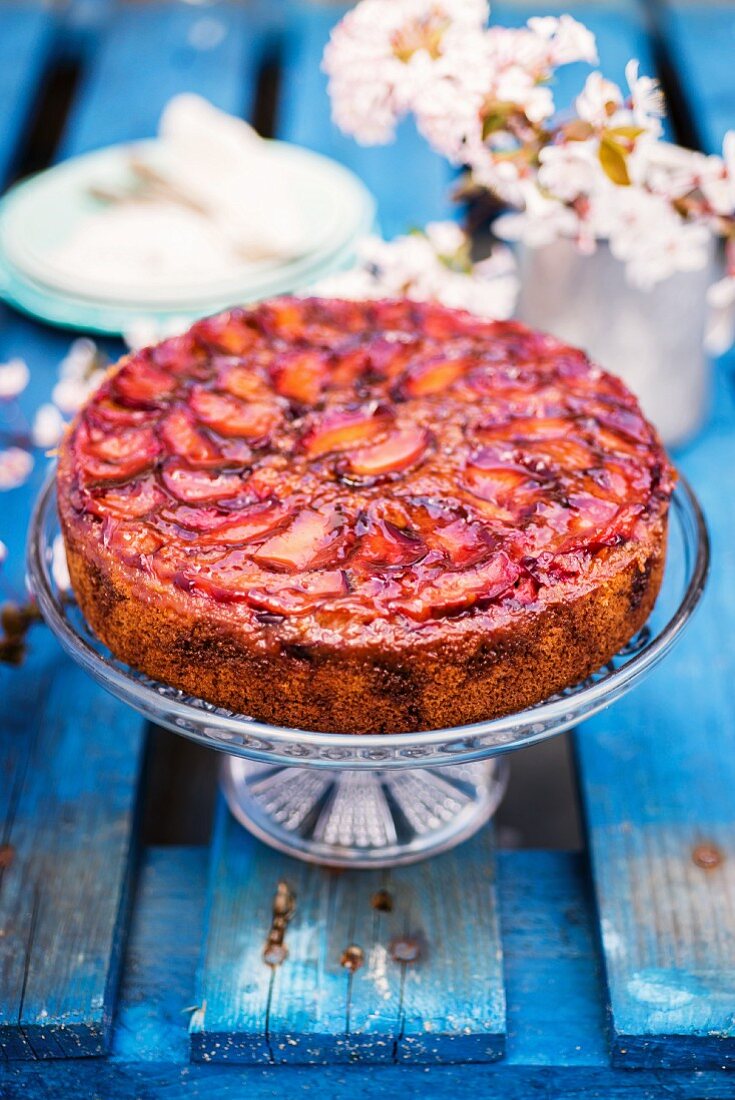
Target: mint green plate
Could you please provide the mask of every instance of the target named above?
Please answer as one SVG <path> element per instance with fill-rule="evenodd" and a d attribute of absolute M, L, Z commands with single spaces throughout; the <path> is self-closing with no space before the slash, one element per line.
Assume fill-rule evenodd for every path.
<path fill-rule="evenodd" d="M 167 286 L 138 296 L 127 287 L 117 296 L 112 288 L 69 276 L 54 263 L 54 252 L 99 202 L 91 195 L 91 185 L 114 189 L 126 186 L 131 146 L 116 146 L 67 161 L 14 187 L 0 203 L 0 293 L 10 305 L 53 324 L 118 336 L 143 319 L 159 325 L 200 317 L 232 304 L 305 289 L 314 282 L 351 265 L 357 242 L 375 226 L 375 203 L 359 179 L 337 163 L 299 147 L 273 141 L 270 149 L 303 205 L 306 230 L 303 252 L 287 262 L 266 261 L 244 264 L 243 269 L 220 280 Z M 134 145 L 136 155 L 155 158 L 161 154 L 153 141 Z"/>

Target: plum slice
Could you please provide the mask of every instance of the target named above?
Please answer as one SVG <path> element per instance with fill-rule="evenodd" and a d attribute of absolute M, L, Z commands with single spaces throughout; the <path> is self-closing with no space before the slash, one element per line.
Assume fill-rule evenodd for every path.
<path fill-rule="evenodd" d="M 314 349 L 294 351 L 280 356 L 273 371 L 276 390 L 280 395 L 303 405 L 314 405 L 321 396 L 322 388 L 327 376 L 327 366 L 323 352 Z"/>
<path fill-rule="evenodd" d="M 429 443 L 429 433 L 423 429 L 415 427 L 392 430 L 384 441 L 357 450 L 347 459 L 347 467 L 350 473 L 367 478 L 401 472 L 419 461 L 423 456 Z"/>
<path fill-rule="evenodd" d="M 364 565 L 377 569 L 404 567 L 415 564 L 426 556 L 427 548 L 418 533 L 407 525 L 407 517 L 404 511 L 386 501 L 372 505 L 364 519 L 359 522 L 357 530 L 359 542 L 350 564 L 354 569 Z"/>
<path fill-rule="evenodd" d="M 266 439 L 282 417 L 277 405 L 266 402 L 255 402 L 247 403 L 229 394 L 223 394 L 197 387 L 191 391 L 191 405 L 197 418 L 209 427 L 224 436 L 241 437 L 253 441 Z"/>
<path fill-rule="evenodd" d="M 258 507 L 230 514 L 218 525 L 212 527 L 200 535 L 200 541 L 204 544 L 216 544 L 225 545 L 250 542 L 267 535 L 280 526 L 284 525 L 289 515 L 288 510 L 280 505 L 273 503 L 265 507 Z"/>
<path fill-rule="evenodd" d="M 165 495 L 153 477 L 149 476 L 139 481 L 133 481 L 124 485 L 107 488 L 89 493 L 85 505 L 85 510 L 101 516 L 108 514 L 121 519 L 137 519 L 148 515 L 165 500 Z"/>
<path fill-rule="evenodd" d="M 464 358 L 455 358 L 437 357 L 422 362 L 409 368 L 399 388 L 403 395 L 416 398 L 435 395 L 444 392 L 465 373 L 468 364 Z"/>
<path fill-rule="evenodd" d="M 327 600 L 341 597 L 348 594 L 349 588 L 345 573 L 339 569 L 306 575 L 297 582 L 290 581 L 279 585 L 270 584 L 268 588 L 256 587 L 249 589 L 247 593 L 248 602 L 255 608 L 281 615 L 294 615 L 304 614 L 318 607 Z"/>
<path fill-rule="evenodd" d="M 460 518 L 449 523 L 436 525 L 430 535 L 426 536 L 429 544 L 442 550 L 452 564 L 456 566 L 468 566 L 477 562 L 489 552 L 489 541 L 484 529 L 479 523 L 472 523 Z"/>
<path fill-rule="evenodd" d="M 196 465 L 208 465 L 222 461 L 222 455 L 210 440 L 196 427 L 189 411 L 179 407 L 171 410 L 165 418 L 161 426 L 161 437 L 170 452 Z"/>
<path fill-rule="evenodd" d="M 179 500 L 186 504 L 220 500 L 236 496 L 243 488 L 243 477 L 238 473 L 205 470 L 193 468 L 178 460 L 171 460 L 163 466 L 162 477 L 166 488 Z"/>
<path fill-rule="evenodd" d="M 79 428 L 77 439 L 83 455 L 83 466 L 86 476 L 92 480 L 126 480 L 150 468 L 160 453 L 160 444 L 151 428 L 130 428 L 115 434 L 105 433 L 99 429 L 91 429 L 83 423 Z"/>
<path fill-rule="evenodd" d="M 274 569 L 296 572 L 323 565 L 328 558 L 343 525 L 341 518 L 331 514 L 319 513 L 310 508 L 306 508 L 298 514 L 285 531 L 272 537 L 256 550 L 252 556 L 257 563 Z"/>
<path fill-rule="evenodd" d="M 370 406 L 366 408 L 332 410 L 313 423 L 302 439 L 302 445 L 310 457 L 315 458 L 334 452 L 342 452 L 379 437 L 390 425 L 393 416 L 384 406 Z"/>
<path fill-rule="evenodd" d="M 111 384 L 114 398 L 121 404 L 137 408 L 155 408 L 165 403 L 177 387 L 177 380 L 174 375 L 153 365 L 149 360 L 140 358 L 125 364 L 113 377 Z"/>
<path fill-rule="evenodd" d="M 410 597 L 393 601 L 393 606 L 416 620 L 425 621 L 432 617 L 439 617 L 459 613 L 482 601 L 492 601 L 511 589 L 522 573 L 521 567 L 512 561 L 504 551 L 499 551 L 486 562 L 476 568 L 463 571 L 449 571 L 432 579 Z"/>

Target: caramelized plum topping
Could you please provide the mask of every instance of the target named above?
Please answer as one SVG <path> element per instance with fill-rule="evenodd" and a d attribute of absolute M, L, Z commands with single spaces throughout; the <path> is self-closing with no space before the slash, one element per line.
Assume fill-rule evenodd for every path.
<path fill-rule="evenodd" d="M 664 508 L 675 477 L 651 429 L 623 384 L 589 364 L 583 354 L 514 323 L 489 322 L 435 305 L 402 301 L 360 303 L 285 299 L 199 321 L 188 334 L 131 356 L 103 382 L 70 431 L 74 456 L 74 506 L 89 517 L 102 542 L 130 567 L 151 572 L 179 598 L 202 598 L 232 604 L 232 613 L 257 626 L 295 619 L 293 630 L 356 629 L 366 622 L 404 620 L 413 632 L 444 616 L 508 615 L 558 597 L 556 586 L 574 584 L 589 568 L 603 569 L 614 549 L 639 539 Z"/>
<path fill-rule="evenodd" d="M 195 465 L 209 465 L 221 463 L 222 455 L 214 445 L 195 425 L 195 421 L 189 412 L 179 407 L 171 410 L 163 421 L 161 428 L 162 438 L 169 452 Z"/>
<path fill-rule="evenodd" d="M 268 587 L 255 587 L 248 590 L 247 595 L 248 602 L 255 608 L 280 615 L 301 615 L 320 606 L 325 600 L 334 599 L 347 595 L 349 588 L 345 574 L 342 570 L 332 570 L 327 572 L 306 574 L 299 582 L 270 583 Z"/>
<path fill-rule="evenodd" d="M 270 568 L 295 572 L 316 568 L 331 559 L 338 537 L 344 526 L 342 518 L 333 514 L 319 513 L 311 509 L 303 509 L 283 533 L 274 536 L 253 553 L 253 559 L 259 564 Z"/>
<path fill-rule="evenodd" d="M 160 446 L 152 429 L 136 428 L 126 428 L 116 434 L 104 434 L 99 431 L 90 431 L 84 426 L 76 437 L 85 457 L 83 467 L 87 479 L 93 481 L 104 480 L 125 481 L 150 468 L 159 456 Z"/>
<path fill-rule="evenodd" d="M 203 423 L 223 436 L 241 437 L 251 441 L 265 441 L 281 419 L 281 413 L 277 405 L 267 402 L 255 402 L 247 403 L 229 394 L 223 394 L 197 387 L 192 390 L 190 399 L 194 413 Z"/>
<path fill-rule="evenodd" d="M 266 506 L 261 506 L 227 515 L 223 522 L 218 526 L 210 529 L 201 535 L 201 542 L 205 544 L 228 545 L 238 543 L 246 543 L 261 539 L 286 523 L 289 515 L 288 511 L 280 505 L 274 503 Z"/>
<path fill-rule="evenodd" d="M 424 621 L 430 617 L 452 615 L 463 611 L 481 601 L 490 601 L 509 591 L 522 572 L 521 567 L 512 562 L 504 552 L 499 552 L 488 562 L 476 568 L 458 572 L 447 571 L 421 587 L 416 594 L 409 598 L 392 601 L 395 609 L 404 612 L 414 619 Z"/>
<path fill-rule="evenodd" d="M 162 468 L 162 476 L 165 486 L 174 497 L 186 504 L 220 500 L 235 496 L 243 487 L 243 481 L 240 474 L 219 472 L 193 468 L 175 460 L 171 460 Z"/>
<path fill-rule="evenodd" d="M 349 473 L 362 478 L 374 478 L 402 472 L 419 461 L 423 456 L 429 444 L 429 434 L 423 429 L 412 427 L 404 429 L 395 429 L 390 432 L 384 441 L 358 449 L 346 460 L 346 468 Z"/>
<path fill-rule="evenodd" d="M 302 445 L 310 458 L 317 458 L 330 453 L 346 451 L 356 446 L 376 438 L 385 432 L 392 419 L 390 411 L 385 406 L 374 406 L 365 408 L 334 410 L 314 421 L 311 427 L 302 440 Z"/>
<path fill-rule="evenodd" d="M 402 395 L 416 398 L 429 396 L 445 392 L 454 382 L 464 374 L 467 365 L 464 359 L 453 359 L 437 356 L 435 359 L 421 362 L 412 366 L 400 387 Z"/>
<path fill-rule="evenodd" d="M 154 409 L 165 403 L 177 388 L 177 380 L 174 375 L 153 365 L 149 359 L 129 359 L 114 376 L 111 387 L 113 396 L 119 404 L 136 409 Z"/>
<path fill-rule="evenodd" d="M 318 350 L 300 350 L 284 354 L 275 365 L 273 372 L 276 390 L 281 396 L 304 405 L 313 405 L 319 400 L 328 372 L 325 356 Z"/>
<path fill-rule="evenodd" d="M 85 504 L 85 510 L 100 516 L 108 515 L 121 519 L 138 519 L 148 515 L 166 500 L 165 494 L 154 479 L 150 476 L 137 481 L 130 481 L 122 485 L 103 489 L 93 490 L 88 494 Z"/>

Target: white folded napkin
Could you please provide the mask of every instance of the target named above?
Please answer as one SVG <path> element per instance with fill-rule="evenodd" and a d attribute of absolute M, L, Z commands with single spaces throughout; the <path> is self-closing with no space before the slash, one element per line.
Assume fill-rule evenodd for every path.
<path fill-rule="evenodd" d="M 131 149 L 132 180 L 117 187 L 93 188 L 102 202 L 79 223 L 49 259 L 54 268 L 90 281 L 98 278 L 100 287 L 118 287 L 121 293 L 135 286 L 142 294 L 195 284 L 199 288 L 208 280 L 222 279 L 263 262 L 285 262 L 304 253 L 309 248 L 309 230 L 287 173 L 281 169 L 277 151 L 242 120 L 221 111 L 199 96 L 184 93 L 171 100 L 164 110 L 155 142 Z"/>

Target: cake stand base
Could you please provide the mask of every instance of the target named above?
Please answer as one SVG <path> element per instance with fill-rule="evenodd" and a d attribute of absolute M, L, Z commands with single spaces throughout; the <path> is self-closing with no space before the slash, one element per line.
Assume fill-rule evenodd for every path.
<path fill-rule="evenodd" d="M 491 818 L 504 795 L 509 769 L 504 757 L 444 767 L 380 770 L 317 769 L 264 764 L 233 756 L 225 756 L 221 782 L 230 810 L 239 822 L 266 844 L 300 859 L 332 867 L 373 868 L 396 866 L 421 860 L 451 848 L 470 837 Z"/>

